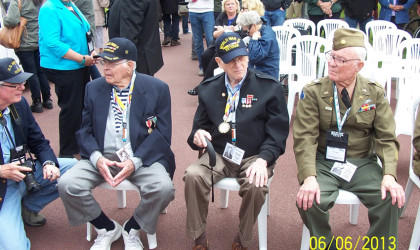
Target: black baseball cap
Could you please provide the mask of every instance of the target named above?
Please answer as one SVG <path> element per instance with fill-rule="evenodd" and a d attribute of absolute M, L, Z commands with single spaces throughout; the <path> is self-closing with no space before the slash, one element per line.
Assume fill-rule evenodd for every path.
<path fill-rule="evenodd" d="M 26 81 L 29 78 L 34 74 L 30 73 L 24 72 L 23 71 L 13 58 L 4 58 L 0 59 L 0 81 L 11 83 L 19 84 Z"/>
<path fill-rule="evenodd" d="M 237 33 L 233 32 L 226 32 L 217 38 L 216 43 L 216 55 L 221 58 L 224 63 L 228 63 L 235 58 L 239 56 L 248 56 L 248 53 L 247 48 L 242 39 Z"/>
<path fill-rule="evenodd" d="M 125 38 L 118 37 L 114 38 L 113 38 L 106 43 L 106 47 L 104 48 L 104 52 L 94 56 L 94 58 L 96 58 L 100 57 L 106 60 L 111 61 L 116 61 L 126 59 L 126 60 L 137 61 L 137 49 L 133 42 Z"/>

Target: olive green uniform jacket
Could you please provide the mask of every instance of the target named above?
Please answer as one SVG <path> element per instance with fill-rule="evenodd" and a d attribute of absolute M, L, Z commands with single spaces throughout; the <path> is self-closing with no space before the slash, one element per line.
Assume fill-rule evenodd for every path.
<path fill-rule="evenodd" d="M 352 98 L 352 107 L 341 132 L 349 133 L 349 140 L 347 154 L 347 158 L 363 158 L 367 157 L 374 152 L 381 159 L 384 174 L 390 174 L 396 177 L 396 169 L 398 158 L 398 153 L 399 145 L 395 135 L 395 123 L 391 108 L 385 97 L 384 89 L 378 84 L 358 75 L 355 88 Z M 326 134 L 328 130 L 332 130 L 337 131 L 337 122 L 334 105 L 334 99 L 333 82 L 327 77 L 315 80 L 304 87 L 299 101 L 293 126 L 295 156 L 298 168 L 298 180 L 300 184 L 309 176 L 316 176 L 316 155 L 317 151 L 325 155 L 326 147 Z M 365 103 L 370 105 L 375 104 L 377 108 L 362 112 L 358 112 Z M 342 119 L 346 111 L 346 107 L 339 96 L 339 102 L 341 117 Z"/>
<path fill-rule="evenodd" d="M 416 152 L 413 157 L 413 169 L 415 173 L 419 176 L 420 176 L 420 118 L 419 113 L 420 115 L 420 109 L 418 109 L 417 118 L 415 124 L 414 132 L 413 145 L 416 150 Z"/>

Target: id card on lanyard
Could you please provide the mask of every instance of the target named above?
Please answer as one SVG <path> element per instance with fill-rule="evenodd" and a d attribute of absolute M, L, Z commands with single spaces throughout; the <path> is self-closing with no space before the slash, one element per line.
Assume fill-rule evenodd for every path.
<path fill-rule="evenodd" d="M 334 82 L 334 98 L 335 110 L 337 122 L 337 127 L 338 131 L 330 131 L 332 130 L 327 131 L 326 140 L 326 150 L 325 159 L 331 161 L 345 163 L 346 161 L 346 156 L 348 144 L 348 134 L 341 132 L 347 117 L 351 109 L 351 107 L 347 109 L 342 119 L 341 118 L 339 104 L 336 84 Z"/>

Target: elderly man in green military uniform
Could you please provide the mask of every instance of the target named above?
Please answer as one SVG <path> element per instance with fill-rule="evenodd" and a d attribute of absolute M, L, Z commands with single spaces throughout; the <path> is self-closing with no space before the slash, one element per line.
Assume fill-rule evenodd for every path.
<path fill-rule="evenodd" d="M 302 185 L 297 195 L 297 206 L 303 221 L 318 242 L 323 235 L 327 247 L 330 242 L 333 250 L 336 244 L 331 233 L 328 210 L 333 206 L 338 195 L 338 189 L 347 190 L 357 195 L 361 201 L 368 209 L 370 228 L 365 239 L 377 238 L 381 244 L 380 249 L 397 248 L 398 224 L 399 209 L 404 205 L 405 197 L 403 187 L 396 182 L 396 171 L 399 145 L 395 135 L 395 123 L 390 105 L 385 97 L 384 90 L 380 85 L 362 77 L 357 73 L 363 68 L 366 52 L 364 45 L 364 35 L 360 31 L 348 29 L 338 29 L 334 35 L 332 51 L 326 53 L 329 75 L 308 84 L 303 88 L 298 105 L 294 125 L 294 150 L 298 167 L 298 181 Z M 382 161 L 382 168 L 377 162 L 377 156 Z"/>

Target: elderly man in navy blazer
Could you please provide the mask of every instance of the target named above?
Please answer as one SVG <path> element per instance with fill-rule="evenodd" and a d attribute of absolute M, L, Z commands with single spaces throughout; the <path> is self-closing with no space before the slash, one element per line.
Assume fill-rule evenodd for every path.
<path fill-rule="evenodd" d="M 75 159 L 57 159 L 54 153 L 32 114 L 31 110 L 27 102 L 22 96 L 25 87 L 24 83 L 33 74 L 24 72 L 12 58 L 2 58 L 0 62 L 0 142 L 0 232 L 0 249 L 30 249 L 30 242 L 25 233 L 23 222 L 30 226 L 43 226 L 46 222 L 46 218 L 38 212 L 58 197 L 57 183 L 56 179 L 74 165 Z M 36 159 L 29 154 L 35 155 Z M 32 161 L 34 165 L 30 166 Z"/>
<path fill-rule="evenodd" d="M 175 169 L 174 155 L 170 148 L 171 142 L 171 100 L 168 86 L 156 78 L 136 72 L 137 49 L 133 43 L 125 38 L 113 38 L 107 43 L 103 53 L 96 56 L 98 60 L 104 67 L 104 77 L 98 78 L 87 85 L 85 95 L 85 103 L 81 128 L 76 135 L 81 151 L 82 160 L 76 164 L 73 171 L 69 171 L 59 184 L 59 192 L 65 207 L 70 225 L 75 226 L 88 222 L 92 223 L 98 233 L 98 237 L 91 249 L 110 249 L 111 244 L 123 234 L 126 249 L 144 249 L 139 237 L 140 228 L 148 234 L 155 234 L 158 216 L 174 198 L 175 190 L 171 179 Z M 100 184 L 105 182 L 114 187 L 119 185 L 123 180 L 128 180 L 140 189 L 141 201 L 133 215 L 122 227 L 115 221 L 108 218 L 104 213 L 92 195 L 91 190 Z"/>

